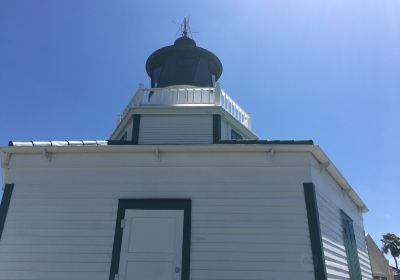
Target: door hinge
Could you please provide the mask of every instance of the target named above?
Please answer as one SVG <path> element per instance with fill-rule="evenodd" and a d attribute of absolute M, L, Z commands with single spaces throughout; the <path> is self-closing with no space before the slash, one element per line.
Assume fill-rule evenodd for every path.
<path fill-rule="evenodd" d="M 119 280 L 119 274 L 115 274 L 114 279 L 115 280 Z"/>
<path fill-rule="evenodd" d="M 121 227 L 122 229 L 125 228 L 126 220 L 125 219 L 121 219 Z"/>

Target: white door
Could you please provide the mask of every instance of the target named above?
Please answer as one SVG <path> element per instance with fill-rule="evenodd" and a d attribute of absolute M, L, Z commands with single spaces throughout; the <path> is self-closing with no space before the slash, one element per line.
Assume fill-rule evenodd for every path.
<path fill-rule="evenodd" d="M 120 257 L 119 272 L 118 276 L 120 280 L 181 280 L 182 249 L 183 235 L 183 222 L 184 210 L 126 210 L 125 215 Z"/>

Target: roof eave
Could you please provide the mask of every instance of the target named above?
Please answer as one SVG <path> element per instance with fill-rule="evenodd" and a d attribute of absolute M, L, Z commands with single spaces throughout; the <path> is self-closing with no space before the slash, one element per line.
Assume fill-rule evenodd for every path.
<path fill-rule="evenodd" d="M 272 150 L 275 152 L 310 152 L 315 158 L 319 164 L 324 165 L 327 172 L 341 188 L 345 190 L 348 195 L 351 199 L 363 213 L 368 212 L 368 208 L 362 200 L 350 185 L 341 173 L 318 145 L 313 145 L 312 142 L 297 141 L 270 141 L 260 141 L 249 144 L 237 142 L 216 144 L 180 145 L 93 145 L 71 146 L 10 146 L 0 148 L 0 152 L 7 154 L 30 154 L 43 153 L 44 149 L 48 152 L 71 153 L 93 153 L 100 152 L 109 153 L 144 152 L 144 153 L 157 151 L 174 152 L 223 152 L 244 151 L 242 152 L 253 151 L 268 152 Z"/>

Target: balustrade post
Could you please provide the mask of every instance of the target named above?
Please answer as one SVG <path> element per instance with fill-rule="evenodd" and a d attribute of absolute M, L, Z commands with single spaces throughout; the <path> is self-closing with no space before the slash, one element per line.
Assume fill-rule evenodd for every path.
<path fill-rule="evenodd" d="M 248 112 L 247 114 L 247 128 L 250 129 L 251 129 L 251 116 Z"/>
<path fill-rule="evenodd" d="M 139 86 L 134 96 L 133 101 L 134 102 L 132 102 L 134 106 L 139 106 L 143 101 L 144 86 L 143 84 L 139 84 Z"/>
<path fill-rule="evenodd" d="M 121 123 L 123 115 L 121 114 L 120 113 L 117 117 L 117 124 L 118 126 L 120 122 Z"/>
<path fill-rule="evenodd" d="M 217 82 L 215 83 L 214 92 L 214 103 L 216 106 L 220 106 L 221 100 L 221 88 L 219 83 Z"/>

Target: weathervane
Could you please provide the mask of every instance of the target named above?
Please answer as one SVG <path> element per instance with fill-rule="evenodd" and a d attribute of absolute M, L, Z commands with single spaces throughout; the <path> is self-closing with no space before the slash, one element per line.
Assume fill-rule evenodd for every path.
<path fill-rule="evenodd" d="M 191 33 L 189 25 L 189 16 L 188 18 L 184 17 L 183 21 L 180 26 L 180 30 L 181 34 L 183 37 L 187 37 L 188 33 Z"/>
<path fill-rule="evenodd" d="M 193 37 L 193 33 L 199 33 L 197 32 L 193 32 L 190 27 L 189 24 L 190 17 L 184 17 L 183 21 L 180 23 L 178 23 L 175 21 L 172 22 L 177 26 L 178 30 L 175 36 L 188 37 L 189 34 L 191 39 Z"/>

